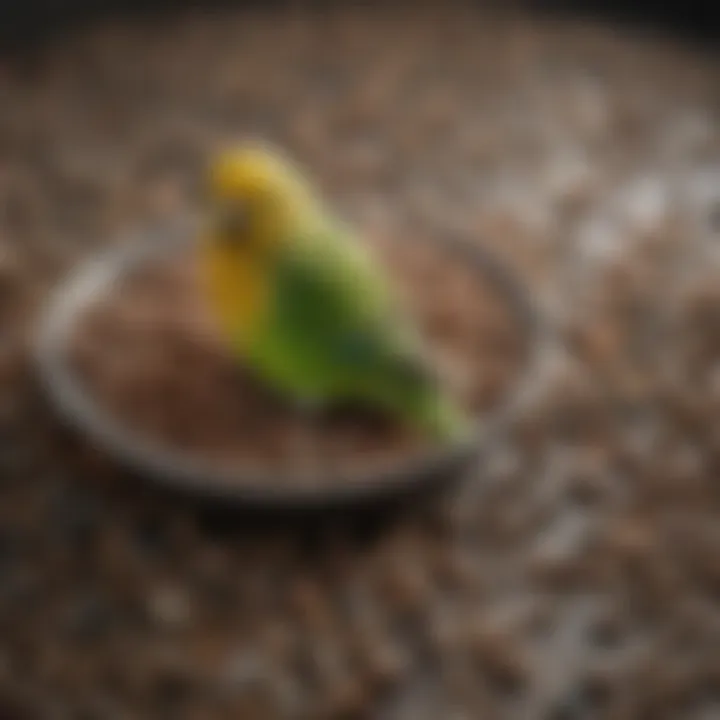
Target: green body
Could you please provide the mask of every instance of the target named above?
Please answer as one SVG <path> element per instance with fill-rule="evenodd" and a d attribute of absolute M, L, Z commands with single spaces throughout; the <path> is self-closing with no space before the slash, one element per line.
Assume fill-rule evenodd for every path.
<path fill-rule="evenodd" d="M 291 237 L 277 245 L 282 249 L 269 264 L 269 299 L 252 332 L 243 340 L 243 353 L 253 368 L 272 385 L 301 402 L 314 405 L 325 405 L 342 400 L 355 401 L 382 408 L 434 437 L 447 438 L 462 432 L 467 426 L 466 418 L 450 399 L 425 361 L 419 339 L 405 317 L 400 316 L 381 269 L 349 233 L 322 220 L 305 222 Z"/>

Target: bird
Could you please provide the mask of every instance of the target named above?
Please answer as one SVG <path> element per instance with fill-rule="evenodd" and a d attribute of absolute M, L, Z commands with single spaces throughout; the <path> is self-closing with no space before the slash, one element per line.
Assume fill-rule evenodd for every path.
<path fill-rule="evenodd" d="M 357 232 L 338 217 L 304 171 L 284 152 L 267 144 L 244 143 L 225 147 L 211 158 L 205 179 L 206 193 L 199 242 L 203 278 L 209 305 L 229 352 L 259 381 L 298 407 L 321 409 L 349 403 L 385 414 L 432 441 L 452 441 L 470 430 L 470 418 L 444 385 L 430 360 L 419 329 L 398 301 L 386 270 Z"/>

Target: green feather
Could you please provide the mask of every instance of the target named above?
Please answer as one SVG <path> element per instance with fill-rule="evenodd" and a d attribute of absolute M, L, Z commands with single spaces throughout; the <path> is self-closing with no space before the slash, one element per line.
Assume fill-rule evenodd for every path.
<path fill-rule="evenodd" d="M 283 244 L 284 251 L 276 257 L 272 285 L 275 289 L 267 316 L 249 350 L 257 366 L 275 386 L 302 401 L 323 404 L 351 400 L 380 407 L 438 439 L 453 438 L 468 428 L 467 418 L 451 400 L 425 362 L 413 328 L 397 311 L 387 279 L 362 246 L 340 230 L 319 225 L 311 232 L 299 234 Z"/>

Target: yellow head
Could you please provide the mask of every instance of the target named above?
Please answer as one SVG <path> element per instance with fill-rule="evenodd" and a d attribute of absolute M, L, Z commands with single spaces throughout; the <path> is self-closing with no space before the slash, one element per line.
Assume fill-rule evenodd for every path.
<path fill-rule="evenodd" d="M 201 258 L 211 304 L 228 335 L 239 341 L 260 317 L 269 297 L 269 272 L 275 252 L 282 253 L 284 243 L 294 236 L 294 231 L 317 206 L 309 187 L 298 170 L 278 152 L 259 146 L 245 146 L 226 151 L 215 159 L 210 168 L 208 180 L 208 223 L 203 240 Z"/>
<path fill-rule="evenodd" d="M 290 161 L 278 152 L 265 146 L 244 146 L 227 151 L 218 156 L 211 166 L 209 176 L 210 215 L 211 227 L 210 237 L 212 241 L 250 253 L 270 249 L 287 236 L 301 215 L 309 210 L 313 203 L 312 193 L 301 173 Z"/>

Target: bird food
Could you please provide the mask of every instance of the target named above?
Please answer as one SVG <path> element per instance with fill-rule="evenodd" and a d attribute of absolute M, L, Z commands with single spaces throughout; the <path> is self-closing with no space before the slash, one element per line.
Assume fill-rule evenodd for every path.
<path fill-rule="evenodd" d="M 128 430 L 170 450 L 188 452 L 221 468 L 249 468 L 282 474 L 322 476 L 331 470 L 359 469 L 368 462 L 396 459 L 422 450 L 427 441 L 395 419 L 364 407 L 350 404 L 308 412 L 275 395 L 250 371 L 242 367 L 220 335 L 206 301 L 193 252 L 130 272 L 80 319 L 71 352 L 73 365 L 89 393 Z M 375 242 L 377 255 L 386 262 L 397 285 L 399 299 L 416 318 L 433 353 L 438 372 L 461 403 L 476 414 L 489 410 L 503 397 L 521 356 L 520 335 L 505 300 L 476 267 L 468 267 L 450 250 L 422 240 L 413 243 L 387 240 Z"/>
<path fill-rule="evenodd" d="M 300 3 L 216 3 L 134 19 L 89 26 L 16 63 L 0 61 L 0 215 L 2 334 L 0 353 L 0 717 L 251 720 L 369 718 L 392 720 L 567 718 L 720 718 L 718 598 L 720 594 L 720 374 L 718 368 L 720 261 L 720 65 L 715 56 L 648 33 L 579 20 L 540 22 L 505 2 L 510 18 L 494 20 L 486 3 L 325 3 L 317 18 L 306 18 Z M 69 439 L 35 391 L 23 341 L 36 306 L 70 266 L 103 250 L 108 239 L 171 213 L 196 209 L 184 194 L 218 135 L 260 133 L 306 162 L 344 211 L 394 226 L 392 235 L 414 244 L 418 230 L 459 225 L 494 251 L 508 254 L 541 298 L 548 326 L 561 347 L 524 415 L 490 445 L 461 490 L 360 537 L 343 520 L 302 540 L 282 522 L 250 533 L 243 517 L 224 522 L 131 482 L 114 462 Z M 129 291 L 84 338 L 99 347 L 89 366 L 109 373 L 110 361 L 166 349 L 149 327 L 149 344 L 138 344 L 141 324 L 131 313 L 163 312 L 191 323 L 156 286 L 163 302 L 146 303 Z M 101 332 L 118 335 L 122 353 L 104 348 Z M 420 299 L 443 300 L 440 288 L 426 283 Z M 174 363 L 186 385 L 199 375 Z M 491 301 L 464 310 L 493 315 Z M 107 315 L 128 313 L 128 329 Z"/>

